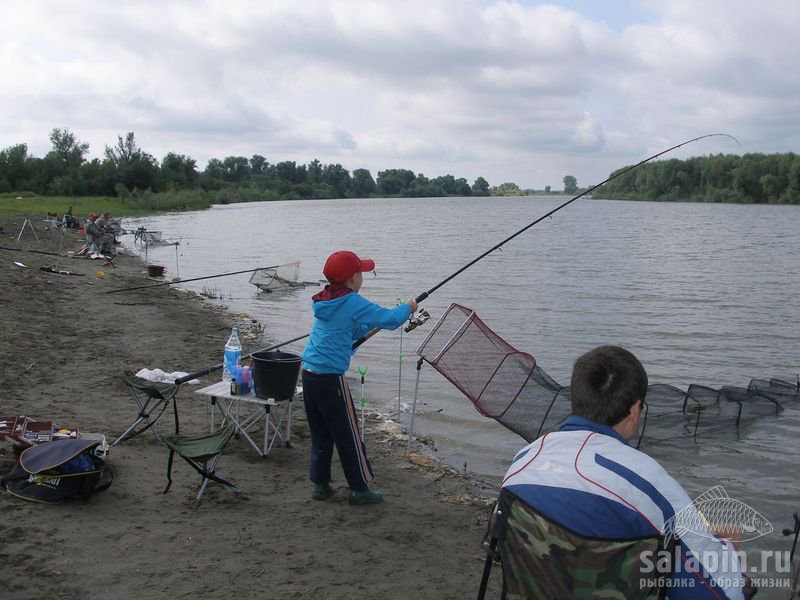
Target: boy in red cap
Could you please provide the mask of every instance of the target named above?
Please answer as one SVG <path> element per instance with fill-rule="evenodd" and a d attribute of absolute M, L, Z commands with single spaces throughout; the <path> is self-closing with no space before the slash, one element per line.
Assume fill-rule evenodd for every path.
<path fill-rule="evenodd" d="M 335 491 L 330 485 L 332 452 L 335 445 L 348 483 L 350 504 L 374 504 L 383 501 L 382 493 L 369 489 L 367 483 L 373 479 L 373 474 L 360 433 L 354 404 L 344 375 L 349 367 L 353 343 L 373 328 L 396 329 L 418 309 L 416 302 L 411 300 L 392 309 L 382 307 L 357 294 L 363 283 L 363 272 L 374 271 L 374 260 L 359 258 L 354 252 L 338 251 L 329 256 L 322 271 L 329 283 L 323 291 L 313 296 L 314 323 L 302 357 L 303 365 L 302 377 L 304 402 L 312 441 L 310 468 L 310 478 L 313 484 L 312 498 L 322 500 L 329 498 Z"/>

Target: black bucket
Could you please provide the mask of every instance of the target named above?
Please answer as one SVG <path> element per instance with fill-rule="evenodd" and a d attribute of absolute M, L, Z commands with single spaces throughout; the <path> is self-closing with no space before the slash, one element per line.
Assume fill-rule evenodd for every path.
<path fill-rule="evenodd" d="M 294 396 L 302 361 L 301 356 L 291 353 L 276 351 L 264 351 L 251 354 L 253 361 L 253 380 L 256 396 L 262 399 L 273 399 L 277 401 L 288 400 Z"/>

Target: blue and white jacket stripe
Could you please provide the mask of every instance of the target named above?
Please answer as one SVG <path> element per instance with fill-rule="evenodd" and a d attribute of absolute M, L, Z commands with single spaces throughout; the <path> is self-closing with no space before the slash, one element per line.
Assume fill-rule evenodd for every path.
<path fill-rule="evenodd" d="M 581 536 L 613 540 L 652 536 L 663 533 L 665 523 L 678 511 L 691 504 L 691 500 L 681 486 L 653 459 L 632 447 L 612 428 L 581 417 L 572 416 L 565 420 L 559 431 L 545 435 L 521 450 L 515 458 L 505 477 L 502 485 L 544 516 Z M 740 600 L 742 593 L 738 558 L 731 544 L 715 538 L 708 532 L 686 532 L 681 535 L 679 568 L 672 576 L 675 585 L 667 590 L 667 597 L 673 600 L 696 599 Z M 706 557 L 715 554 L 711 561 Z"/>

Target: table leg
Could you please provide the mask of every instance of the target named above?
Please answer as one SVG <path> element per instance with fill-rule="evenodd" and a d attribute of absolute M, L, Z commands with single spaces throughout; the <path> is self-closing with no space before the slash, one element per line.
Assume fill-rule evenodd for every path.
<path fill-rule="evenodd" d="M 235 422 L 237 429 L 236 434 L 237 440 L 240 435 L 241 429 L 239 425 L 240 421 L 240 404 L 238 398 L 232 402 L 235 402 Z"/>
<path fill-rule="evenodd" d="M 291 443 L 290 438 L 291 438 L 292 418 L 292 397 L 288 401 L 289 404 L 287 408 L 288 412 L 286 434 L 285 443 L 285 447 L 291 447 Z"/>
<path fill-rule="evenodd" d="M 215 396 L 211 396 L 209 407 L 209 430 L 212 434 L 215 430 L 215 408 L 217 400 Z"/>
<path fill-rule="evenodd" d="M 264 445 L 261 452 L 261 456 L 266 456 L 269 452 L 269 421 L 270 417 L 269 412 L 269 403 L 264 408 Z"/>

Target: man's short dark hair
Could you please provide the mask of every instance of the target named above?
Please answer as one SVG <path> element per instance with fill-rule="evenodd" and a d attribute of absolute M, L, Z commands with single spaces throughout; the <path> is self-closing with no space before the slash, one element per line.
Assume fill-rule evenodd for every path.
<path fill-rule="evenodd" d="M 621 347 L 608 345 L 598 347 L 584 354 L 575 362 L 571 379 L 570 395 L 573 414 L 603 424 L 614 426 L 625 418 L 636 401 L 640 400 L 644 401 L 648 383 L 647 375 L 640 361 L 630 352 Z"/>

